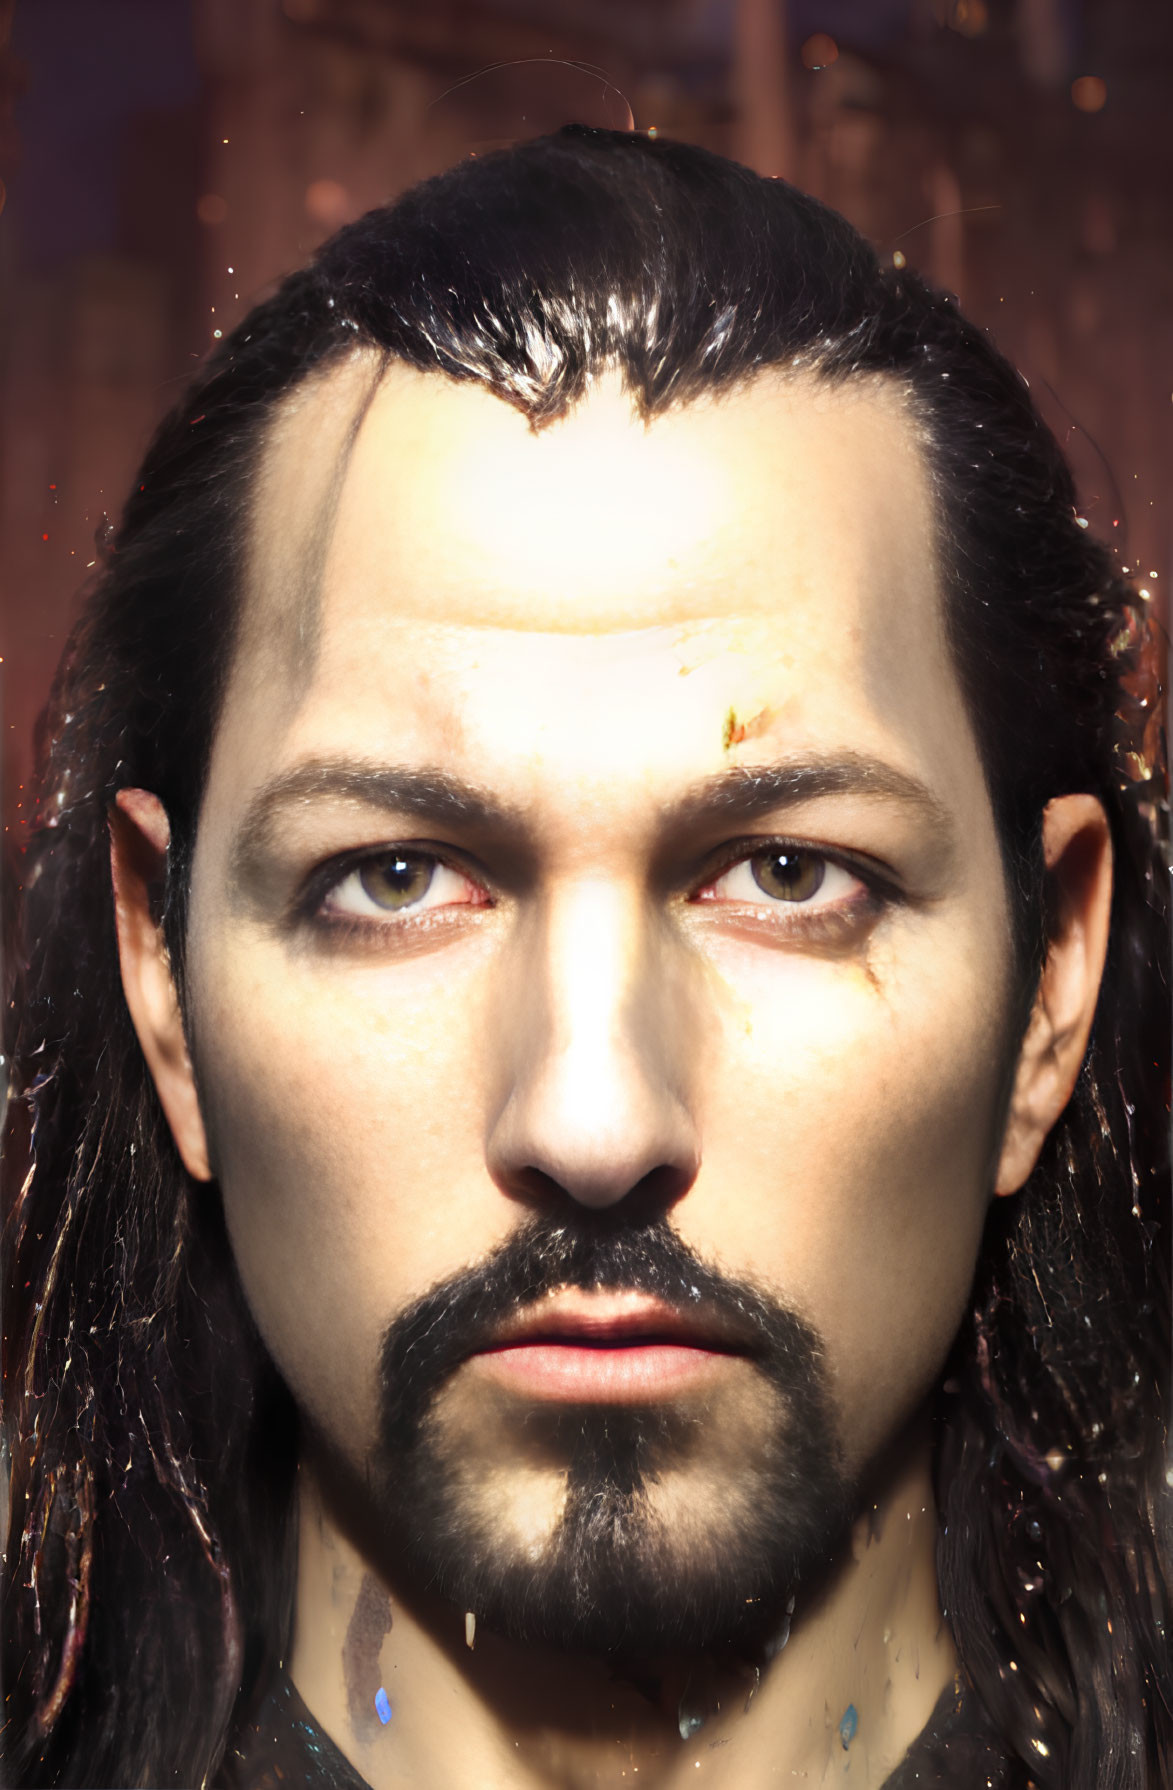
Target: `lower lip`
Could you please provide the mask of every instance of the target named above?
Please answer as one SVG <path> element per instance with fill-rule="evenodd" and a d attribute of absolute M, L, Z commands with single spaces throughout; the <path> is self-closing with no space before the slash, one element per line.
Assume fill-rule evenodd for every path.
<path fill-rule="evenodd" d="M 672 1343 L 642 1343 L 608 1347 L 544 1342 L 516 1344 L 482 1352 L 472 1359 L 491 1379 L 520 1395 L 550 1400 L 625 1403 L 665 1397 L 698 1384 L 738 1358 L 724 1351 Z"/>

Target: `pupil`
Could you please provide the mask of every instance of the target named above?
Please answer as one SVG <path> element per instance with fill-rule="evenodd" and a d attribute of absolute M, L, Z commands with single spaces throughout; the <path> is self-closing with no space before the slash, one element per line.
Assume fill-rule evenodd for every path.
<path fill-rule="evenodd" d="M 394 853 L 388 857 L 364 865 L 360 871 L 361 887 L 376 904 L 386 909 L 399 909 L 418 901 L 428 891 L 434 872 L 434 863 L 426 857 L 403 853 Z"/>
<path fill-rule="evenodd" d="M 778 851 L 760 854 L 752 860 L 752 872 L 759 887 L 774 898 L 792 902 L 807 900 L 816 893 L 823 882 L 825 874 L 825 863 L 813 854 L 790 851 Z"/>

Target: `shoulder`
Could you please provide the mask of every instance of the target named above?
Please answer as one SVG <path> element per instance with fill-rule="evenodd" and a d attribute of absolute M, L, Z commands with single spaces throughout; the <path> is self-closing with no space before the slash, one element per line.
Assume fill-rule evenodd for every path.
<path fill-rule="evenodd" d="M 368 1785 L 318 1724 L 285 1673 L 278 1671 L 261 1690 L 249 1713 L 235 1727 L 215 1779 L 216 1790 L 319 1790 L 370 1790 Z"/>
<path fill-rule="evenodd" d="M 1012 1758 L 973 1692 L 956 1679 L 941 1696 L 927 1725 L 884 1785 L 882 1790 L 1030 1790 L 1030 1780 L 1023 1766 Z"/>

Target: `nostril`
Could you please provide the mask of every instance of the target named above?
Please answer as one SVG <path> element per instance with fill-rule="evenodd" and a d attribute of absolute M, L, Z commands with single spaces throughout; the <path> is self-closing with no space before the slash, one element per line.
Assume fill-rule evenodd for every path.
<path fill-rule="evenodd" d="M 626 1205 L 637 1207 L 650 1214 L 666 1212 L 685 1194 L 695 1178 L 695 1167 L 686 1168 L 679 1164 L 663 1163 L 648 1171 L 635 1183 L 626 1197 Z"/>
<path fill-rule="evenodd" d="M 627 1215 L 625 1222 L 648 1222 L 665 1214 L 688 1190 L 695 1176 L 695 1170 L 664 1162 L 646 1172 L 623 1190 L 613 1193 L 604 1205 L 621 1202 Z M 548 1209 L 550 1205 L 569 1201 L 578 1207 L 584 1203 L 583 1195 L 540 1168 L 530 1165 L 515 1172 L 511 1177 L 512 1191 L 528 1203 Z"/>
<path fill-rule="evenodd" d="M 545 1207 L 551 1203 L 571 1198 L 569 1191 L 550 1174 L 534 1166 L 519 1169 L 510 1177 L 514 1193 L 535 1204 Z"/>

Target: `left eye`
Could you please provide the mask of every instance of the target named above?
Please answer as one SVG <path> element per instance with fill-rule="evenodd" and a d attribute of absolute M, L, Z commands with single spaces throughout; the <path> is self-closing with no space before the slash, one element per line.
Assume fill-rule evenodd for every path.
<path fill-rule="evenodd" d="M 706 888 L 703 897 L 761 906 L 785 904 L 820 908 L 838 904 L 861 890 L 860 879 L 812 850 L 783 846 L 764 849 L 734 864 Z"/>
<path fill-rule="evenodd" d="M 471 879 L 428 853 L 403 849 L 395 849 L 363 861 L 340 878 L 327 893 L 323 905 L 327 913 L 370 918 L 411 911 L 417 912 L 458 905 L 479 905 L 483 895 Z"/>

